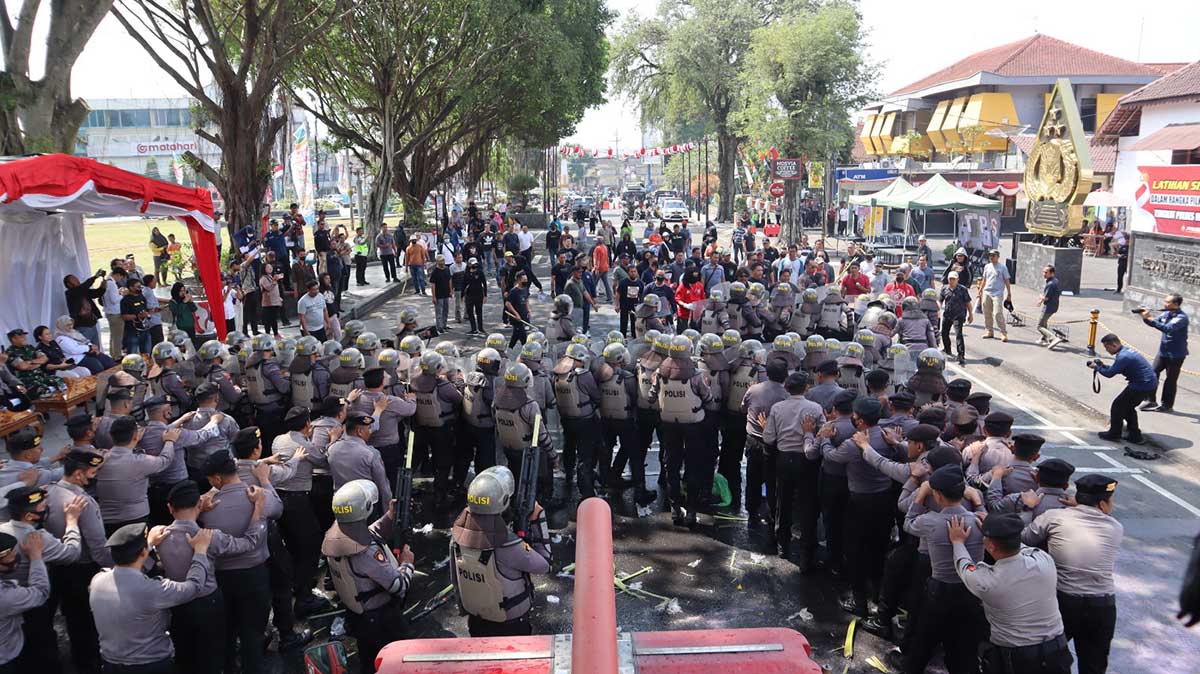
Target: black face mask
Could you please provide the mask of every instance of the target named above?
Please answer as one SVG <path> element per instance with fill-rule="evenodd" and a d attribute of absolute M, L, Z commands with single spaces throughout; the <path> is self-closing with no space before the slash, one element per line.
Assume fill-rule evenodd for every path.
<path fill-rule="evenodd" d="M 34 520 L 30 524 L 39 529 L 42 527 L 48 515 L 48 510 L 44 510 L 40 512 L 34 511 L 27 514 L 34 515 Z"/>

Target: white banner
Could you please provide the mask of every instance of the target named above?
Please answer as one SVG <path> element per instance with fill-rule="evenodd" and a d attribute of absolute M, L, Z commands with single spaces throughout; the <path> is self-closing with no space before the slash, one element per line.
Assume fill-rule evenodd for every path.
<path fill-rule="evenodd" d="M 337 186 L 339 193 L 345 196 L 349 196 L 350 192 L 350 184 L 347 157 L 347 150 L 337 154 L 337 161 L 338 179 Z"/>
<path fill-rule="evenodd" d="M 308 224 L 315 223 L 315 209 L 310 157 L 310 146 L 307 127 L 307 121 L 301 121 L 293 132 L 293 148 L 290 158 L 290 164 L 293 180 L 293 185 L 297 195 L 296 201 L 299 205 L 299 210 Z"/>

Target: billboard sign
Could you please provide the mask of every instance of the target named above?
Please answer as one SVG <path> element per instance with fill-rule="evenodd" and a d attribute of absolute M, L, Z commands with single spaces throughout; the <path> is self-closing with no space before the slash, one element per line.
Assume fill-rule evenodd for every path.
<path fill-rule="evenodd" d="M 1134 194 L 1136 205 L 1133 216 L 1135 230 L 1200 238 L 1200 165 L 1139 166 L 1140 184 Z"/>
<path fill-rule="evenodd" d="M 778 180 L 800 180 L 802 177 L 802 160 L 798 158 L 781 158 L 773 161 L 772 168 L 773 179 Z"/>

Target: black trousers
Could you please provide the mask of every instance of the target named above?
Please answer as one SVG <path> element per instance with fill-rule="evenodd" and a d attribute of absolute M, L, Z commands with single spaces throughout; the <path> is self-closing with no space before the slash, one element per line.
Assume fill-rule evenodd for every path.
<path fill-rule="evenodd" d="M 818 547 L 817 526 L 820 509 L 818 490 L 820 463 L 806 458 L 801 452 L 778 452 L 776 458 L 776 539 L 780 544 L 791 540 L 794 508 L 799 511 L 803 558 L 812 560 Z"/>
<path fill-rule="evenodd" d="M 227 655 L 226 632 L 227 628 L 224 599 L 219 588 L 213 592 L 173 608 L 170 629 L 170 635 L 175 647 L 175 655 L 179 670 L 185 674 L 220 674 L 224 669 Z"/>
<path fill-rule="evenodd" d="M 169 658 L 152 663 L 133 665 L 124 665 L 106 662 L 102 663 L 101 670 L 102 674 L 173 674 L 177 671 L 173 660 Z"/>
<path fill-rule="evenodd" d="M 635 307 L 626 308 L 623 306 L 619 309 L 620 323 L 620 331 L 623 335 L 633 337 L 633 328 L 636 320 L 634 315 Z"/>
<path fill-rule="evenodd" d="M 100 663 L 98 636 L 89 603 L 89 585 L 92 578 L 101 568 L 89 561 L 85 563 L 48 566 L 51 583 L 51 594 L 47 605 L 48 615 L 52 617 L 56 609 L 60 608 L 65 620 L 70 643 L 71 660 L 77 672 L 92 673 L 99 671 Z M 51 624 L 49 637 L 53 639 L 53 628 Z"/>
<path fill-rule="evenodd" d="M 660 440 L 660 451 L 665 452 L 668 491 L 672 505 L 686 507 L 689 512 L 694 512 L 709 501 L 711 492 L 707 493 L 703 490 L 711 480 L 713 457 L 706 439 L 704 427 L 702 423 L 682 423 L 661 421 L 659 426 Z M 681 470 L 686 470 L 686 503 L 682 492 Z"/>
<path fill-rule="evenodd" d="M 278 333 L 279 321 L 282 306 L 262 306 L 262 316 L 263 330 L 268 334 L 273 335 Z"/>
<path fill-rule="evenodd" d="M 746 429 L 747 420 L 744 415 L 728 412 L 723 412 L 720 417 L 721 423 L 721 447 L 718 460 L 718 471 L 726 479 L 732 496 L 731 505 L 736 512 L 737 505 L 741 503 L 742 461 L 747 438 Z"/>
<path fill-rule="evenodd" d="M 979 672 L 977 645 L 987 635 L 987 624 L 979 601 L 962 583 L 945 583 L 931 578 L 926 583 L 918 620 L 909 629 L 915 629 L 904 650 L 903 671 L 907 674 L 923 674 L 938 647 L 942 647 L 946 668 L 950 674 L 975 674 Z"/>
<path fill-rule="evenodd" d="M 983 674 L 1070 674 L 1073 660 L 1064 637 L 1060 636 L 1043 643 L 1032 646 L 1012 648 L 989 645 L 985 647 L 981 661 Z"/>
<path fill-rule="evenodd" d="M 476 427 L 469 424 L 464 424 L 464 436 L 469 439 L 469 446 L 464 448 L 468 462 L 473 462 L 476 475 L 486 469 L 496 465 L 496 431 L 494 427 Z"/>
<path fill-rule="evenodd" d="M 249 335 L 258 335 L 260 321 L 259 317 L 261 296 L 259 291 L 245 293 L 243 297 L 243 331 Z"/>
<path fill-rule="evenodd" d="M 396 266 L 396 255 L 380 255 L 380 259 L 386 281 L 398 280 L 398 276 Z"/>
<path fill-rule="evenodd" d="M 323 534 L 313 510 L 309 492 L 287 491 L 281 490 L 277 492 L 283 504 L 283 513 L 279 521 L 279 531 L 292 559 L 292 590 L 295 599 L 308 598 L 316 584 Z"/>
<path fill-rule="evenodd" d="M 359 286 L 367 285 L 366 274 L 366 270 L 368 259 L 366 256 L 354 256 L 356 284 Z"/>
<path fill-rule="evenodd" d="M 635 417 L 635 449 L 633 454 L 629 457 L 631 473 L 637 483 L 639 474 L 645 479 L 645 465 L 648 457 L 648 453 L 659 425 L 659 412 L 655 410 L 644 409 L 637 406 Z M 660 438 L 660 450 L 659 483 L 662 484 L 664 479 L 661 463 L 661 435 Z M 623 464 L 616 469 L 623 469 Z"/>
<path fill-rule="evenodd" d="M 372 674 L 375 670 L 375 659 L 381 649 L 393 641 L 404 639 L 407 635 L 408 629 L 407 619 L 403 614 L 403 601 L 398 599 L 394 599 L 383 607 L 358 614 L 349 611 L 345 614 L 349 633 L 355 637 L 358 647 L 359 671 L 363 674 Z"/>
<path fill-rule="evenodd" d="M 527 336 L 526 327 L 524 323 L 518 320 L 512 319 L 510 322 L 512 326 L 512 334 L 508 346 L 511 348 L 516 345 L 525 343 Z"/>
<path fill-rule="evenodd" d="M 965 358 L 965 344 L 963 334 L 963 330 L 965 318 L 955 319 L 950 319 L 943 317 L 941 323 L 941 337 L 944 350 L 948 356 L 953 353 L 951 349 L 950 334 L 952 326 L 954 328 L 959 357 Z"/>
<path fill-rule="evenodd" d="M 334 492 L 332 476 L 328 474 L 314 474 L 312 478 L 312 487 L 309 493 L 310 504 L 317 520 L 320 532 L 327 532 L 333 523 L 332 504 L 332 497 Z"/>
<path fill-rule="evenodd" d="M 1157 354 L 1153 364 L 1156 380 L 1162 372 L 1166 371 L 1166 377 L 1162 385 L 1161 398 L 1156 398 L 1156 391 L 1152 393 L 1148 399 L 1151 403 L 1161 399 L 1162 407 L 1173 408 L 1177 391 L 1177 383 L 1185 358 L 1168 358 Z"/>
<path fill-rule="evenodd" d="M 601 422 L 607 455 L 615 457 L 606 465 L 602 465 L 601 469 L 605 471 L 603 478 L 606 483 L 613 484 L 621 475 L 627 462 L 631 463 L 631 474 L 635 488 L 640 491 L 645 489 L 645 475 L 644 454 L 641 462 L 632 460 L 638 453 L 638 443 L 635 422 L 631 419 L 602 419 Z M 619 447 L 614 455 L 613 447 Z"/>
<path fill-rule="evenodd" d="M 901 542 L 889 552 L 885 565 L 880 596 L 880 618 L 890 620 L 903 607 L 909 608 L 910 616 L 915 615 L 919 602 L 911 601 L 910 592 L 918 550 L 919 538 L 901 532 Z"/>
<path fill-rule="evenodd" d="M 484 331 L 483 312 L 483 298 L 473 298 L 465 297 L 466 312 L 471 331 Z"/>
<path fill-rule="evenodd" d="M 538 448 L 541 453 L 538 473 L 536 494 L 539 502 L 546 503 L 553 495 L 553 472 L 550 464 L 549 447 Z M 524 455 L 523 449 L 514 449 L 504 448 L 504 452 L 508 466 L 512 472 L 514 479 L 514 494 L 519 493 L 521 476 L 520 469 Z"/>
<path fill-rule="evenodd" d="M 381 456 L 385 470 L 385 474 L 389 483 L 394 485 L 399 468 L 404 464 L 406 457 L 404 453 L 406 449 L 405 445 L 401 443 L 382 445 L 375 447 Z M 414 456 L 416 453 L 416 448 L 414 443 Z"/>
<path fill-rule="evenodd" d="M 267 540 L 270 555 L 266 563 L 269 579 L 272 612 L 271 616 L 272 622 L 282 638 L 294 632 L 295 621 L 292 590 L 293 564 L 291 552 L 285 545 L 278 524 L 273 521 L 268 521 Z"/>
<path fill-rule="evenodd" d="M 283 417 L 286 410 L 282 405 L 270 405 L 272 406 L 255 407 L 255 422 L 261 433 L 262 446 L 264 450 L 264 457 L 268 455 L 274 439 L 285 432 Z"/>
<path fill-rule="evenodd" d="M 1136 391 L 1127 386 L 1113 400 L 1110 407 L 1110 419 L 1109 434 L 1121 435 L 1123 425 L 1129 437 L 1137 437 L 1141 434 L 1137 409 L 1138 405 L 1153 395 L 1153 391 Z"/>
<path fill-rule="evenodd" d="M 768 516 L 773 522 L 774 516 L 774 450 L 758 437 L 747 435 L 745 451 L 747 461 L 746 470 L 745 504 L 748 515 L 751 521 L 760 516 L 760 510 L 765 499 L 768 509 Z M 764 498 L 764 484 L 767 484 L 767 493 Z"/>
<path fill-rule="evenodd" d="M 822 469 L 819 484 L 819 490 L 821 505 L 821 516 L 824 533 L 829 568 L 838 569 L 846 569 L 846 517 L 849 492 L 846 475 L 834 475 Z"/>
<path fill-rule="evenodd" d="M 1114 636 L 1117 612 L 1115 595 L 1085 597 L 1068 595 L 1060 592 L 1057 597 L 1064 626 L 1066 640 L 1074 640 L 1079 674 L 1103 674 L 1107 669 L 1111 643 Z"/>
<path fill-rule="evenodd" d="M 269 574 L 265 563 L 244 569 L 217 571 L 215 575 L 224 601 L 226 632 L 225 640 L 227 645 L 225 671 L 235 671 L 236 662 L 240 654 L 241 672 L 264 672 L 263 641 L 271 608 L 271 591 Z M 235 651 L 234 646 L 235 642 L 239 645 Z"/>
<path fill-rule="evenodd" d="M 526 616 L 509 620 L 501 623 L 488 621 L 473 615 L 468 615 L 468 622 L 469 633 L 471 637 L 527 636 L 532 634 L 532 628 L 531 624 Z"/>
<path fill-rule="evenodd" d="M 1124 285 L 1128 261 L 1128 257 L 1124 255 L 1118 256 L 1117 265 L 1117 282 L 1116 289 L 1118 293 L 1123 289 Z"/>
<path fill-rule="evenodd" d="M 865 603 L 869 592 L 880 588 L 892 523 L 892 511 L 896 506 L 889 490 L 878 493 L 850 493 L 847 503 L 847 545 L 846 556 L 850 564 L 850 582 L 856 599 Z"/>
<path fill-rule="evenodd" d="M 451 485 L 451 474 L 455 465 L 456 453 L 456 434 L 453 426 L 429 427 L 415 425 L 414 452 L 414 466 L 418 457 L 431 459 L 434 470 L 434 494 L 447 495 L 452 488 L 457 488 L 463 485 Z"/>
<path fill-rule="evenodd" d="M 601 427 L 597 416 L 573 418 L 562 416 L 560 409 L 560 421 L 563 432 L 563 450 L 562 454 L 563 470 L 568 476 L 575 475 L 577 489 L 582 499 L 595 496 L 595 481 L 602 440 Z"/>

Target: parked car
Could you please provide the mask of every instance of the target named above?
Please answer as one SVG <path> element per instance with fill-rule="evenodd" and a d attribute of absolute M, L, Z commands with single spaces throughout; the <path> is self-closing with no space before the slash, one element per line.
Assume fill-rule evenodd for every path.
<path fill-rule="evenodd" d="M 681 199 L 664 199 L 658 211 L 659 218 L 665 221 L 682 221 L 688 217 L 688 210 L 684 203 Z"/>

